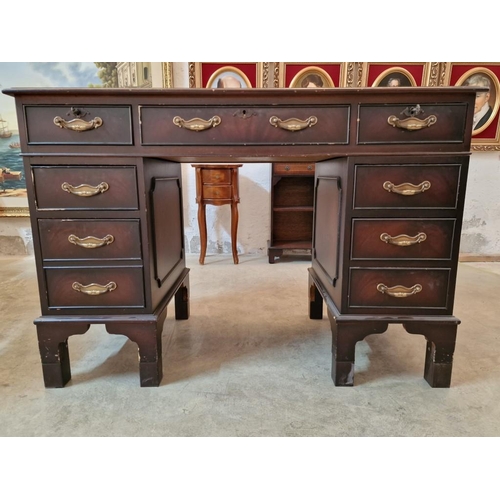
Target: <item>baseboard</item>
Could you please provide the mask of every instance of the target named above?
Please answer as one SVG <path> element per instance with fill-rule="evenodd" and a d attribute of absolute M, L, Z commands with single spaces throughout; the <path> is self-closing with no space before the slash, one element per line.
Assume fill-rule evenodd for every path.
<path fill-rule="evenodd" d="M 459 262 L 500 262 L 500 255 L 485 255 L 477 254 L 463 253 L 459 253 Z"/>

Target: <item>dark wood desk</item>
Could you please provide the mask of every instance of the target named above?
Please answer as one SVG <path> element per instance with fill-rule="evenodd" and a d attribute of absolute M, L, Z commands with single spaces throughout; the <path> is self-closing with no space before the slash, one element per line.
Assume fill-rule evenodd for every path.
<path fill-rule="evenodd" d="M 449 387 L 458 319 L 452 314 L 476 89 L 458 88 L 276 89 L 215 90 L 211 89 L 10 89 L 2 92 L 15 97 L 25 167 L 42 314 L 35 320 L 46 387 L 63 387 L 71 377 L 67 341 L 69 335 L 82 334 L 94 323 L 105 324 L 107 332 L 126 335 L 139 346 L 141 386 L 159 386 L 162 374 L 161 332 L 169 301 L 175 299 L 176 319 L 189 318 L 189 282 L 185 259 L 182 208 L 181 162 L 315 162 L 314 225 L 308 295 L 311 318 L 321 318 L 325 302 L 333 334 L 332 376 L 336 385 L 354 384 L 354 344 L 368 335 L 385 331 L 389 323 L 400 323 L 410 333 L 422 334 L 428 339 L 424 375 L 432 387 Z"/>

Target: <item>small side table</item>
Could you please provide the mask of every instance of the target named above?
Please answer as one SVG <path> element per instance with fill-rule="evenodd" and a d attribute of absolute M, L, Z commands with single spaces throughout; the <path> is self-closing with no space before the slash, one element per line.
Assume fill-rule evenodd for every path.
<path fill-rule="evenodd" d="M 239 197 L 238 180 L 238 170 L 243 164 L 195 164 L 191 165 L 196 169 L 196 201 L 198 204 L 198 220 L 200 233 L 201 249 L 199 263 L 203 265 L 205 260 L 207 244 L 206 209 L 207 204 L 219 206 L 229 204 L 231 205 L 231 233 L 232 251 L 234 264 L 238 264 L 237 243 L 238 212 L 237 205 L 240 201 Z"/>

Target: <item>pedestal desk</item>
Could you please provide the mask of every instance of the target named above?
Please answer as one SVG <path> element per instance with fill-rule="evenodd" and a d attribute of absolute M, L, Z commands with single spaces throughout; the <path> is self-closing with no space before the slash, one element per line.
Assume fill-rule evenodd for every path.
<path fill-rule="evenodd" d="M 161 331 L 169 302 L 174 298 L 176 319 L 189 318 L 189 272 L 185 264 L 180 163 L 315 162 L 314 225 L 308 292 L 309 317 L 321 319 L 325 303 L 332 330 L 332 375 L 335 385 L 353 385 L 355 343 L 369 335 L 384 332 L 390 323 L 400 323 L 408 333 L 425 335 L 427 342 L 424 376 L 432 387 L 449 387 L 458 320 L 452 313 L 470 146 L 475 89 L 459 88 L 268 89 L 9 89 L 2 92 L 15 97 L 27 186 L 42 314 L 35 320 L 46 387 L 63 387 L 71 377 L 67 337 L 86 332 L 91 324 L 103 323 L 109 333 L 125 335 L 138 344 L 141 386 L 158 386 L 162 376 Z"/>

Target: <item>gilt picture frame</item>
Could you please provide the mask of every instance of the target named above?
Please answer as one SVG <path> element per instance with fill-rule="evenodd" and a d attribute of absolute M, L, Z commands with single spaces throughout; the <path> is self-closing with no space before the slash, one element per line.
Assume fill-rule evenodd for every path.
<path fill-rule="evenodd" d="M 347 67 L 348 63 L 342 62 L 279 62 L 275 68 L 274 86 L 282 88 L 307 88 L 307 84 L 311 81 L 314 87 L 311 84 L 309 88 L 316 88 L 320 87 L 324 88 L 347 87 Z"/>
<path fill-rule="evenodd" d="M 445 81 L 448 86 L 489 86 L 488 92 L 479 92 L 476 98 L 475 115 L 475 122 L 473 126 L 471 150 L 476 151 L 500 151 L 500 63 L 482 62 L 462 62 L 458 63 L 446 63 L 446 72 Z"/>
<path fill-rule="evenodd" d="M 391 86 L 390 82 L 399 80 L 398 84 L 393 86 L 411 86 L 415 87 L 424 86 L 429 86 L 431 75 L 431 67 L 432 63 L 424 62 L 398 62 L 394 63 L 382 62 L 365 62 L 362 68 L 361 86 L 366 87 L 384 87 Z"/>
<path fill-rule="evenodd" d="M 194 62 L 188 63 L 189 69 L 189 88 L 262 88 L 267 84 L 263 76 L 268 74 L 268 67 L 269 63 L 253 62 Z"/>

